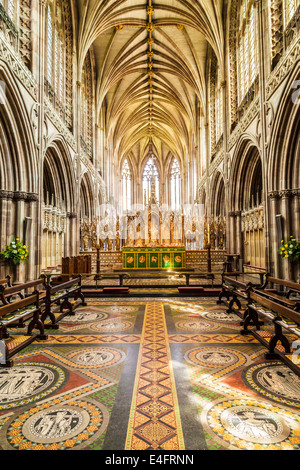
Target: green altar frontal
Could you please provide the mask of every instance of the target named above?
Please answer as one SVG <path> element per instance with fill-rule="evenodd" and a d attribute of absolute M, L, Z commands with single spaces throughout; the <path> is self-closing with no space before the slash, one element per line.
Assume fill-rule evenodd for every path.
<path fill-rule="evenodd" d="M 186 267 L 186 252 L 184 247 L 163 247 L 159 248 L 155 247 L 152 248 L 147 247 L 143 248 L 122 248 L 123 268 L 127 270 L 132 269 L 180 269 Z"/>

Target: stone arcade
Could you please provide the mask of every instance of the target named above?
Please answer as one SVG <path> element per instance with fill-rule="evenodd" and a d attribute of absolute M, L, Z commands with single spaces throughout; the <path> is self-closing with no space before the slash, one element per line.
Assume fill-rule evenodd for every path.
<path fill-rule="evenodd" d="M 190 464 L 196 450 L 300 450 L 300 266 L 300 0 L 0 0 L 0 446 L 0 450 L 84 450 L 113 451 L 104 464 L 139 466 L 146 456 L 119 456 L 117 451 L 160 451 L 161 462 L 155 459 L 149 464 Z"/>

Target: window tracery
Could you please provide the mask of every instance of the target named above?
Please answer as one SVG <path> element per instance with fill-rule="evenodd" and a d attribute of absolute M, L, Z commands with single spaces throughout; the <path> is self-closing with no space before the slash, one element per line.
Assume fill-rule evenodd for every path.
<path fill-rule="evenodd" d="M 128 160 L 129 159 L 125 158 L 122 168 L 122 205 L 123 211 L 127 211 L 131 209 L 132 199 L 132 175 Z"/>
<path fill-rule="evenodd" d="M 148 205 L 151 195 L 155 196 L 158 203 L 159 201 L 159 172 L 155 160 L 154 156 L 150 156 L 144 168 L 142 181 L 144 200 L 144 206 Z"/>
<path fill-rule="evenodd" d="M 170 206 L 172 210 L 178 210 L 180 209 L 181 201 L 181 172 L 178 160 L 174 156 L 172 163 L 169 176 L 170 178 Z"/>
<path fill-rule="evenodd" d="M 215 104 L 216 126 L 216 141 L 218 144 L 218 142 L 221 137 L 223 133 L 223 89 L 221 81 L 221 75 L 219 67 L 217 68 L 216 81 L 216 87 Z"/>
<path fill-rule="evenodd" d="M 72 62 L 73 42 L 72 23 L 69 2 L 62 2 L 62 5 L 58 2 L 49 2 L 47 7 L 46 30 L 46 51 L 45 76 L 46 74 L 45 85 L 46 93 L 52 104 L 69 129 L 71 130 L 73 125 L 73 118 L 72 79 L 73 75 L 72 70 Z"/>
<path fill-rule="evenodd" d="M 92 160 L 93 154 L 93 72 L 90 51 L 89 51 L 85 59 L 82 74 L 81 104 L 81 146 L 84 151 L 88 157 Z"/>
<path fill-rule="evenodd" d="M 300 0 L 270 0 L 270 18 L 271 40 L 271 53 L 272 61 L 271 65 L 272 69 L 276 66 L 284 52 L 284 51 L 292 41 L 295 33 L 299 29 L 300 19 Z"/>
<path fill-rule="evenodd" d="M 25 65 L 31 70 L 32 58 L 31 18 L 32 4 L 32 0 L 0 0 L 0 29 L 5 28 L 7 29 L 8 35 L 12 45 L 19 54 Z"/>
<path fill-rule="evenodd" d="M 257 65 L 257 48 L 256 46 L 257 30 L 256 20 L 254 8 L 254 2 L 251 0 L 244 0 L 241 6 L 239 14 L 239 23 L 237 47 L 237 65 L 238 87 L 238 104 L 240 105 L 253 85 L 258 72 Z"/>

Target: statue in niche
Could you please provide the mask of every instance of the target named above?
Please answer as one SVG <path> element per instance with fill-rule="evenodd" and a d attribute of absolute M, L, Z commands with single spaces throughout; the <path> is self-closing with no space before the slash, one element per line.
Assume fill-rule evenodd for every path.
<path fill-rule="evenodd" d="M 174 236 L 174 212 L 172 211 L 170 215 L 170 242 L 171 246 L 173 246 L 175 241 Z"/>
<path fill-rule="evenodd" d="M 95 227 L 92 231 L 91 239 L 92 243 L 92 250 L 96 250 L 97 246 L 97 238 L 96 229 Z"/>
<path fill-rule="evenodd" d="M 211 222 L 210 229 L 210 240 L 211 248 L 214 250 L 216 246 L 216 237 L 215 226 L 214 222 Z"/>
<path fill-rule="evenodd" d="M 204 236 L 203 249 L 207 249 L 208 243 L 208 233 L 207 220 L 205 216 L 204 221 Z"/>
<path fill-rule="evenodd" d="M 134 217 L 132 216 L 128 216 L 127 221 L 127 246 L 131 246 L 130 247 L 134 246 L 134 229 L 133 225 Z"/>
<path fill-rule="evenodd" d="M 168 211 L 164 211 L 162 217 L 161 235 L 162 243 L 163 246 L 167 246 L 170 245 L 170 212 Z"/>
<path fill-rule="evenodd" d="M 218 247 L 221 251 L 223 249 L 224 245 L 223 227 L 223 226 L 222 222 L 220 222 L 218 226 Z"/>
<path fill-rule="evenodd" d="M 119 251 L 120 251 L 120 235 L 118 230 L 116 233 L 116 250 Z"/>
<path fill-rule="evenodd" d="M 100 251 L 104 251 L 104 239 L 102 238 L 100 238 L 99 243 Z"/>
<path fill-rule="evenodd" d="M 84 251 L 88 251 L 89 249 L 89 236 L 87 232 L 85 232 L 83 236 L 83 243 Z"/>

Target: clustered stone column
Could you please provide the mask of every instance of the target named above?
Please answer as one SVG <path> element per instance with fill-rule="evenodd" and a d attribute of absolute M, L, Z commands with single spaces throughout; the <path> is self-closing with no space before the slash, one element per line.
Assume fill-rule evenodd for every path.
<path fill-rule="evenodd" d="M 292 236 L 299 240 L 300 238 L 300 189 L 287 189 L 283 190 L 278 190 L 269 192 L 270 210 L 270 219 L 272 222 L 270 233 L 270 243 L 271 259 L 274 261 L 272 266 L 275 276 L 289 279 L 299 280 L 299 263 L 291 263 L 288 261 L 284 262 L 285 260 L 280 261 L 279 251 L 281 240 L 288 240 Z"/>
<path fill-rule="evenodd" d="M 18 191 L 0 190 L 0 221 L 2 229 L 1 232 L 1 252 L 5 247 L 7 243 L 8 245 L 12 239 L 19 238 L 21 242 L 27 245 L 29 250 L 29 257 L 31 262 L 26 264 L 24 263 L 18 266 L 16 272 L 13 272 L 12 266 L 3 260 L 1 260 L 1 271 L 2 275 L 13 274 L 18 278 L 32 278 L 39 274 L 35 272 L 37 255 L 35 241 L 37 231 L 38 209 L 38 195 L 35 193 L 31 193 L 23 191 Z"/>

